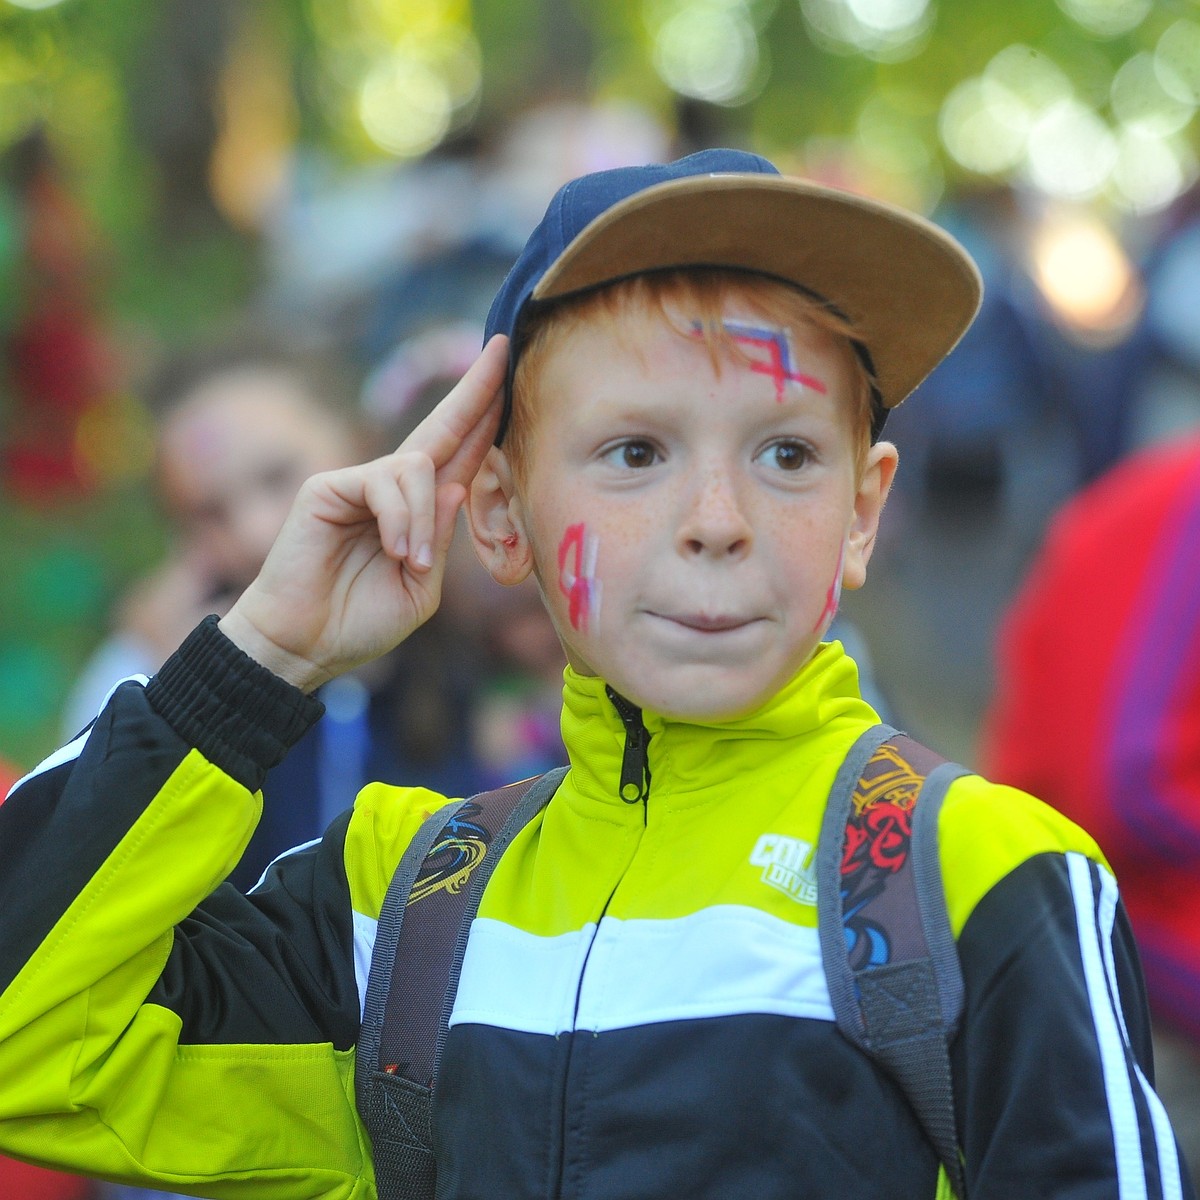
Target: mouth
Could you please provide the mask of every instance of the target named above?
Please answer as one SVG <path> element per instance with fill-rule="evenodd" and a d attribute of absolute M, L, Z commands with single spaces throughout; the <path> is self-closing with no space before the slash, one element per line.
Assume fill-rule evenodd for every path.
<path fill-rule="evenodd" d="M 680 614 L 664 613 L 655 613 L 659 618 L 679 627 L 700 633 L 717 634 L 730 632 L 742 629 L 754 623 L 755 618 L 723 614 L 687 613 Z"/>

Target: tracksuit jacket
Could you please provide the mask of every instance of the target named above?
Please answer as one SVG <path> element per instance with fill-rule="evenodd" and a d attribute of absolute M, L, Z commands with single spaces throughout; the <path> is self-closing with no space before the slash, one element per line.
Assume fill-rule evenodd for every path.
<path fill-rule="evenodd" d="M 618 709 L 601 680 L 566 673 L 562 727 L 572 769 L 555 797 L 500 858 L 472 929 L 433 1107 L 439 1198 L 929 1198 L 947 1195 L 934 1155 L 898 1089 L 836 1031 L 818 947 L 812 857 L 824 803 L 845 751 L 876 716 L 858 695 L 855 666 L 833 642 L 761 709 L 734 721 L 687 723 Z M 71 1169 L 205 1195 L 287 1200 L 374 1197 L 370 1149 L 354 1107 L 354 1048 L 377 916 L 396 863 L 424 816 L 445 801 L 430 791 L 370 785 L 319 841 L 283 856 L 248 896 L 222 883 L 256 825 L 261 775 L 319 714 L 319 706 L 243 656 L 208 620 L 148 685 L 124 683 L 91 728 L 18 784 L 0 813 L 0 1150 Z M 952 784 L 939 819 L 939 840 L 948 905 L 965 976 L 966 1014 L 952 1056 L 960 1138 L 973 1197 L 1188 1197 L 1168 1121 L 1153 1091 L 1147 1019 L 1137 959 L 1112 875 L 1088 835 L 1028 795 L 969 776 Z M 631 803 L 619 789 L 632 767 L 647 784 Z"/>

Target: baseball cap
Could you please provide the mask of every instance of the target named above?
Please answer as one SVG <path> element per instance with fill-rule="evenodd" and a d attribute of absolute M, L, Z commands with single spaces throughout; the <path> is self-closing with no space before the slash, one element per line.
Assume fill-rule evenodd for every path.
<path fill-rule="evenodd" d="M 485 340 L 497 332 L 510 336 L 509 383 L 498 443 L 507 427 L 513 373 L 520 353 L 522 321 L 542 305 L 638 274 L 688 267 L 724 268 L 754 272 L 786 282 L 825 301 L 851 323 L 875 383 L 875 437 L 887 416 L 953 348 L 972 321 L 983 295 L 979 270 L 960 244 L 932 222 L 893 205 L 780 173 L 766 158 L 735 149 L 707 149 L 667 163 L 614 168 L 578 177 L 559 188 L 496 295 L 486 321 Z"/>

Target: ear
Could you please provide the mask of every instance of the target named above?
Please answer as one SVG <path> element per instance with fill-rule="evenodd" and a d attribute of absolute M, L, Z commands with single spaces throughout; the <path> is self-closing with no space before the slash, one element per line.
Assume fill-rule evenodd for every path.
<path fill-rule="evenodd" d="M 855 497 L 853 520 L 848 534 L 843 572 L 843 588 L 856 589 L 862 587 L 866 580 L 866 568 L 873 552 L 881 515 L 894 478 L 898 463 L 898 452 L 891 442 L 879 442 L 870 447 Z"/>
<path fill-rule="evenodd" d="M 520 499 L 517 494 L 511 468 L 504 451 L 492 446 L 470 486 L 465 507 L 476 555 L 484 567 L 499 584 L 510 586 L 522 582 L 530 573 L 534 564 L 532 549 L 526 529 Z"/>

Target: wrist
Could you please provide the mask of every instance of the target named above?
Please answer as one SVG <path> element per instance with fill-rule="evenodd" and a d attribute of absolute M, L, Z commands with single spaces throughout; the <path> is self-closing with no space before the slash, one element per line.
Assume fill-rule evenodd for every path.
<path fill-rule="evenodd" d="M 203 620 L 146 685 L 145 692 L 150 706 L 191 746 L 251 791 L 261 788 L 264 776 L 323 714 L 324 706 L 315 696 L 307 695 L 254 660 L 220 631 L 214 614 Z"/>
<path fill-rule="evenodd" d="M 311 694 L 331 677 L 329 672 L 319 668 L 308 659 L 285 649 L 263 634 L 235 605 L 218 623 L 218 627 L 224 636 L 258 664 L 306 694 Z"/>

